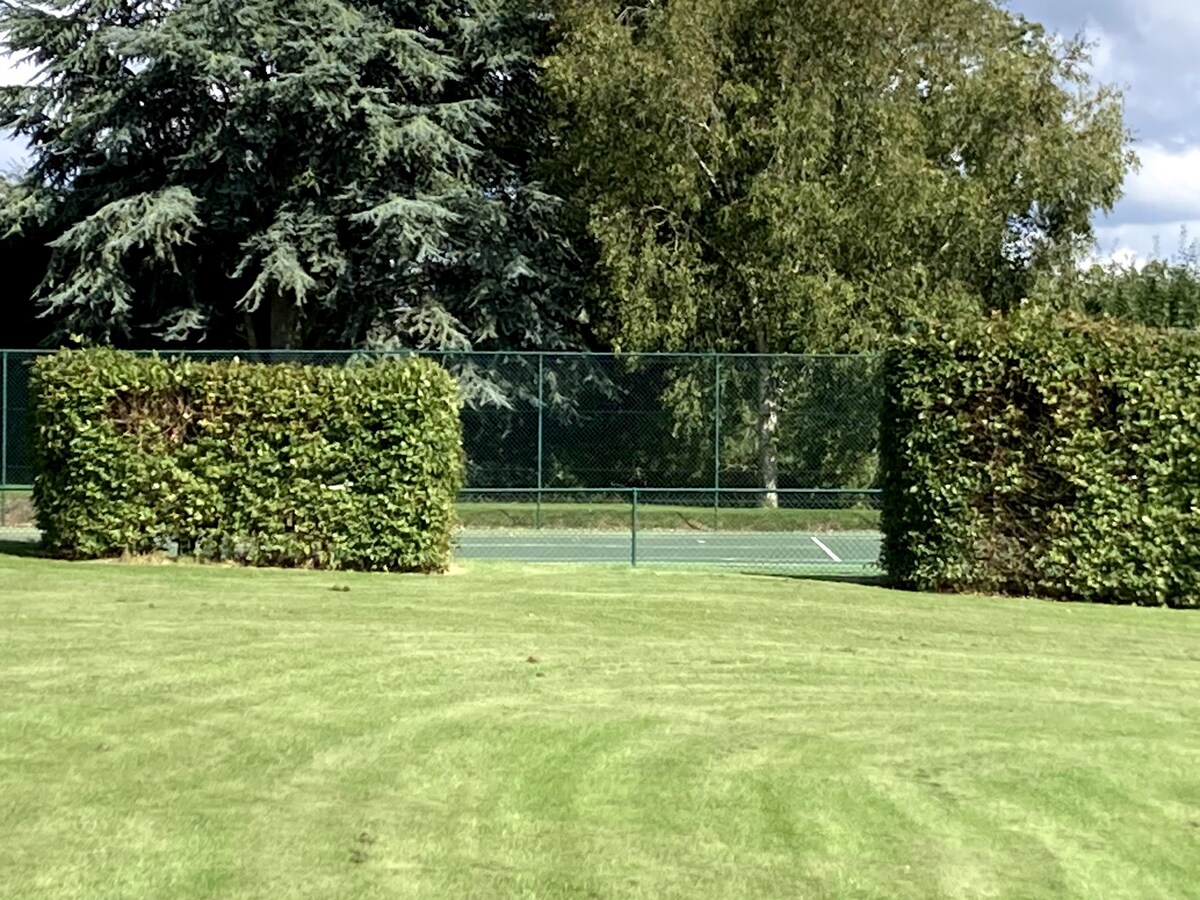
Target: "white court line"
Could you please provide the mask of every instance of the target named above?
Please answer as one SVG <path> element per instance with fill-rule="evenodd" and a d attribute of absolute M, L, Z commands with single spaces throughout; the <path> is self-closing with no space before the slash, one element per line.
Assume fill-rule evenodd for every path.
<path fill-rule="evenodd" d="M 840 562 L 842 561 L 828 546 L 815 536 L 810 536 L 810 539 L 834 562 Z"/>
<path fill-rule="evenodd" d="M 460 548 L 484 550 L 523 549 L 585 549 L 627 551 L 629 547 L 629 541 L 618 543 L 590 542 L 487 542 L 473 541 L 460 543 Z M 657 554 L 661 553 L 692 556 L 696 554 L 696 549 L 674 545 L 661 546 L 647 545 L 639 542 L 639 547 L 650 553 Z M 711 548 L 719 552 L 741 551 L 750 554 L 757 553 L 761 555 L 774 548 L 765 548 L 761 545 L 729 545 L 719 544 Z M 775 556 L 788 556 L 792 555 L 785 549 L 781 548 L 768 555 Z M 825 548 L 825 552 L 834 561 L 842 561 Z"/>

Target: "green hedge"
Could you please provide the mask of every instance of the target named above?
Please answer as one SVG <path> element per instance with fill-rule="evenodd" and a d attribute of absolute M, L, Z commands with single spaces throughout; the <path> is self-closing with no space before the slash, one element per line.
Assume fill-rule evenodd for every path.
<path fill-rule="evenodd" d="M 897 585 L 918 589 L 991 592 L 1115 603 L 1193 607 L 1200 605 L 1200 336 L 1064 318 L 1029 310 L 950 334 L 930 326 L 901 340 L 887 355 L 882 443 L 884 566 Z"/>
<path fill-rule="evenodd" d="M 71 559 L 145 553 L 177 544 L 182 554 L 261 565 L 427 572 L 445 569 L 449 559 L 456 495 L 462 483 L 463 459 L 457 390 L 449 374 L 428 359 L 382 360 L 340 368 L 227 361 L 170 360 L 104 349 L 63 352 L 36 360 L 33 374 L 36 466 L 34 498 L 46 550 Z"/>

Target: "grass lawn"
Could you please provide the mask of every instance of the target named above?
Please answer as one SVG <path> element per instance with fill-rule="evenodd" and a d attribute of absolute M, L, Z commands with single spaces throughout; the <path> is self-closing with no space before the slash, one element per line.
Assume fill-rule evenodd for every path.
<path fill-rule="evenodd" d="M 436 578 L 236 570 L 215 567 L 60 563 L 0 554 L 0 896 L 16 898 L 667 898 L 1196 897 L 1200 888 L 1200 615 L 1170 611 L 896 594 L 878 588 L 720 574 L 484 565 Z"/>

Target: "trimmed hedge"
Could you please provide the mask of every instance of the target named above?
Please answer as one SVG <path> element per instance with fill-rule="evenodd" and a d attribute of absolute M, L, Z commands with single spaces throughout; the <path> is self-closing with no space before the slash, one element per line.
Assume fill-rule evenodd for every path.
<path fill-rule="evenodd" d="M 1097 602 L 1200 607 L 1200 336 L 1056 316 L 1038 311 L 1023 311 L 949 334 L 932 325 L 902 339 L 887 353 L 882 443 L 884 566 L 898 586 L 929 590 L 978 591 Z"/>
<path fill-rule="evenodd" d="M 409 359 L 357 363 L 344 368 L 221 361 L 170 360 L 105 349 L 62 352 L 36 360 L 33 373 L 36 466 L 34 500 L 46 550 L 66 558 L 92 558 L 151 552 L 172 545 L 199 558 L 261 565 L 424 572 L 443 570 L 449 561 L 456 498 L 464 475 L 457 387 L 449 375 L 431 360 Z"/>

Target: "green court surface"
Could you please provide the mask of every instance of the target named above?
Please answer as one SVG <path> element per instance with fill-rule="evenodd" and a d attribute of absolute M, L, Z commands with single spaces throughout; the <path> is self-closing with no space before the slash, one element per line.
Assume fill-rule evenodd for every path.
<path fill-rule="evenodd" d="M 715 507 L 692 503 L 685 505 L 655 502 L 656 498 L 672 498 L 672 491 L 646 490 L 636 510 L 639 528 L 691 531 L 730 531 L 797 532 L 874 531 L 878 529 L 879 510 L 863 507 L 835 508 L 801 508 Z M 611 499 L 597 499 L 591 502 L 543 502 L 540 506 L 530 499 L 512 502 L 469 500 L 458 503 L 458 517 L 466 528 L 542 528 L 584 530 L 630 530 L 633 511 L 628 491 L 612 493 Z"/>
<path fill-rule="evenodd" d="M 694 534 L 680 532 L 638 531 L 635 541 L 632 532 L 574 532 L 550 529 L 498 531 L 466 528 L 459 531 L 456 555 L 465 559 L 485 559 L 521 562 L 561 562 L 717 565 L 746 569 L 782 569 L 797 568 L 836 572 L 867 572 L 877 565 L 881 537 L 874 531 L 811 534 L 799 532 L 730 532 Z"/>
<path fill-rule="evenodd" d="M 636 538 L 632 505 L 608 502 L 535 504 L 530 502 L 471 502 L 459 503 L 460 528 L 456 538 L 457 558 L 521 562 L 713 565 L 747 571 L 814 572 L 824 574 L 877 574 L 880 539 L 876 509 L 774 509 L 740 508 L 714 510 L 696 506 L 638 505 Z M 9 492 L 0 522 L 0 539 L 34 541 L 38 539 L 28 493 Z"/>
<path fill-rule="evenodd" d="M 461 529 L 456 536 L 455 557 L 462 560 L 482 560 L 557 564 L 586 563 L 653 565 L 718 566 L 739 571 L 875 576 L 881 573 L 878 564 L 880 537 L 877 532 L 849 532 L 833 534 L 777 533 L 720 533 L 701 536 L 668 532 L 639 532 L 635 543 L 628 532 L 575 532 L 555 530 L 517 530 Z M 0 541 L 32 543 L 39 539 L 39 532 L 29 527 L 0 529 Z"/>

